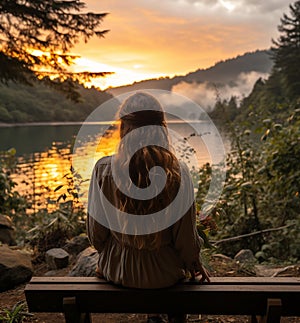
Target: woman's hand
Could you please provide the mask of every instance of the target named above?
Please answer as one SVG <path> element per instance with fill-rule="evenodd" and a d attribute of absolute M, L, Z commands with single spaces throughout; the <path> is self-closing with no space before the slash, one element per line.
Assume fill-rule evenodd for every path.
<path fill-rule="evenodd" d="M 201 275 L 202 276 L 199 281 L 201 283 L 205 281 L 210 282 L 210 275 L 208 270 L 201 264 L 200 267 L 199 271 L 196 272 L 195 270 L 190 271 L 191 275 L 191 280 L 195 280 L 195 278 Z"/>

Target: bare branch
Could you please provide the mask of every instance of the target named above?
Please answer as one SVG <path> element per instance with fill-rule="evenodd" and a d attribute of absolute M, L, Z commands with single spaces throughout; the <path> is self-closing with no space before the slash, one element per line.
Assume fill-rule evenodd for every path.
<path fill-rule="evenodd" d="M 267 229 L 262 230 L 249 233 L 228 238 L 223 239 L 216 241 L 210 241 L 212 244 L 217 245 L 221 243 L 234 241 L 242 239 L 248 237 L 266 233 L 277 231 L 293 226 L 294 226 L 294 224 L 290 224 L 288 225 L 287 225 L 275 228 Z"/>

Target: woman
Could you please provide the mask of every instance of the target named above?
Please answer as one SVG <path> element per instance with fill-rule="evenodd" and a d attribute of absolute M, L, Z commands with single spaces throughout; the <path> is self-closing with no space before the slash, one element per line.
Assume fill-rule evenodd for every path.
<path fill-rule="evenodd" d="M 208 273 L 201 263 L 200 254 L 202 240 L 198 235 L 196 228 L 195 209 L 193 188 L 187 167 L 178 161 L 170 149 L 164 112 L 158 101 L 152 96 L 146 93 L 138 92 L 125 100 L 119 111 L 120 127 L 120 143 L 116 155 L 100 159 L 95 165 L 90 185 L 87 229 L 90 240 L 99 253 L 99 259 L 97 273 L 113 283 L 120 284 L 127 287 L 142 288 L 161 288 L 170 286 L 175 284 L 189 274 L 193 277 L 201 275 L 201 281 L 209 280 Z M 152 221 L 143 227 L 127 221 L 126 214 L 134 215 L 146 221 L 149 214 L 155 214 L 159 211 L 159 221 Z M 144 194 L 151 187 L 150 198 L 132 196 L 134 192 L 132 188 L 139 190 Z M 117 229 L 115 225 L 121 219 L 121 230 Z M 175 199 L 177 203 L 175 208 L 170 207 Z M 123 178 L 126 174 L 130 177 L 130 182 Z M 185 196 L 178 201 L 183 191 Z M 187 201 L 192 201 L 185 209 Z M 115 216 L 118 220 L 111 220 Z M 113 204 L 113 208 L 107 206 Z"/>

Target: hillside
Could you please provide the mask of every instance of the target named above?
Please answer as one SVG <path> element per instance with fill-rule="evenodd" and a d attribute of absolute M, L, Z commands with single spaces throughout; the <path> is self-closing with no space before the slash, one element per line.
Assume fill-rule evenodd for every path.
<path fill-rule="evenodd" d="M 41 122 L 60 121 L 82 121 L 99 105 L 112 97 L 112 95 L 106 92 L 102 92 L 94 88 L 88 89 L 78 85 L 78 91 L 81 96 L 79 102 L 76 103 L 68 99 L 61 93 L 40 83 L 36 83 L 32 86 L 15 83 L 10 83 L 7 85 L 0 84 L 0 122 L 5 123 Z"/>
<path fill-rule="evenodd" d="M 268 50 L 257 50 L 257 51 L 241 55 L 234 58 L 219 62 L 207 69 L 199 69 L 184 76 L 176 76 L 172 78 L 167 77 L 158 79 L 152 79 L 134 83 L 131 85 L 113 88 L 109 89 L 108 91 L 115 96 L 126 92 L 144 89 L 153 89 L 172 90 L 173 87 L 183 82 L 191 84 L 193 83 L 200 84 L 206 82 L 221 84 L 230 84 L 234 85 L 242 74 L 248 74 L 254 72 L 258 74 L 269 74 L 272 68 L 272 62 Z"/>
<path fill-rule="evenodd" d="M 233 96 L 241 97 L 249 94 L 253 87 L 253 85 L 259 77 L 263 77 L 269 74 L 272 67 L 272 63 L 268 51 L 264 50 L 244 54 L 231 59 L 219 62 L 207 69 L 199 69 L 184 76 L 176 76 L 172 78 L 167 77 L 159 79 L 154 79 L 137 82 L 131 85 L 114 88 L 104 91 L 100 91 L 94 88 L 89 89 L 79 86 L 79 91 L 81 95 L 80 102 L 75 103 L 66 98 L 64 95 L 39 83 L 29 86 L 21 84 L 11 83 L 7 85 L 0 85 L 0 122 L 5 123 L 39 122 L 58 121 L 82 121 L 99 105 L 112 97 L 120 94 L 126 92 L 145 89 L 159 89 L 173 91 L 187 96 L 202 106 L 205 110 L 211 110 L 216 101 L 216 90 L 222 99 L 227 99 Z M 111 119 L 115 111 L 106 111 L 105 115 L 107 119 Z"/>

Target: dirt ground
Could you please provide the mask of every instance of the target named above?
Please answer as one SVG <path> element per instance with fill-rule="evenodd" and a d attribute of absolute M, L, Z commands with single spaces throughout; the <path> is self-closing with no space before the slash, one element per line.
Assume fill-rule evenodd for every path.
<path fill-rule="evenodd" d="M 255 275 L 253 268 L 243 268 L 231 259 L 221 255 L 216 255 L 212 257 L 210 264 L 211 276 L 246 276 Z M 129 322 L 138 323 L 145 323 L 147 320 L 147 316 L 140 314 L 93 314 L 92 317 L 94 323 L 125 323 Z M 211 323 L 247 323 L 249 318 L 245 316 L 229 316 L 195 315 L 188 315 L 188 322 Z M 0 312 L 6 309 L 10 309 L 17 303 L 23 301 L 25 302 L 24 290 L 25 284 L 11 290 L 0 293 Z M 62 314 L 54 313 L 35 313 L 25 319 L 24 322 L 51 323 L 59 323 L 64 322 L 64 318 Z M 281 270 L 277 268 L 268 268 L 264 270 L 271 270 L 271 272 L 277 272 L 277 276 L 296 276 L 300 277 L 300 265 L 292 266 L 284 270 Z M 41 276 L 48 270 L 44 264 L 35 265 L 35 276 Z M 280 319 L 282 323 L 300 323 L 300 318 L 290 317 Z M 67 274 L 69 268 L 55 272 L 57 276 L 63 276 Z"/>

